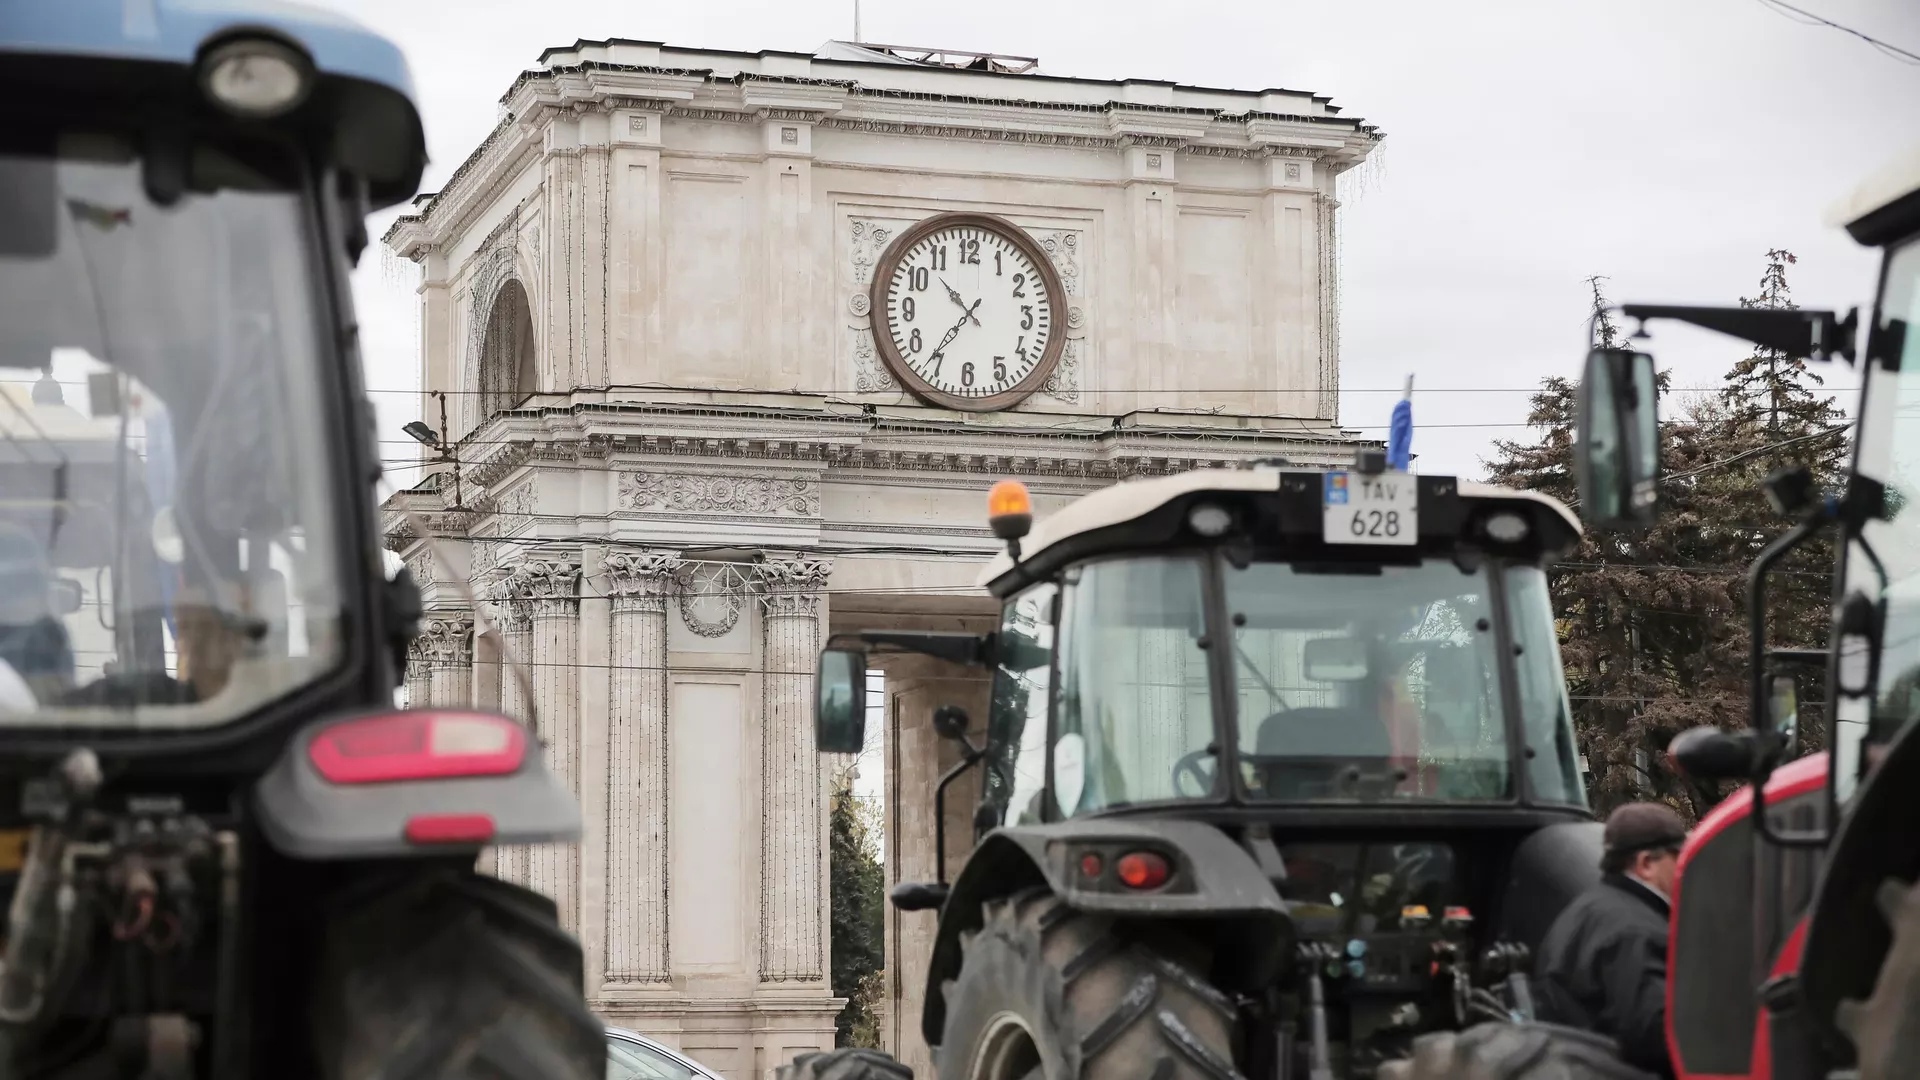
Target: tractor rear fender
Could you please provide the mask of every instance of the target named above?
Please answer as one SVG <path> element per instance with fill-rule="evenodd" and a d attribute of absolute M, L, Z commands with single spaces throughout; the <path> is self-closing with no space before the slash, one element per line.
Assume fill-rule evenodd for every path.
<path fill-rule="evenodd" d="M 335 781 L 324 775 L 311 748 L 317 737 L 339 724 L 403 716 L 453 714 L 431 710 L 403 714 L 391 709 L 362 714 L 330 717 L 302 728 L 255 786 L 253 800 L 264 835 L 271 846 L 291 858 L 314 861 L 477 854 L 484 846 L 578 841 L 582 831 L 580 812 L 570 792 L 545 766 L 540 746 L 529 731 L 523 733 L 523 753 L 511 771 L 480 775 Z M 493 714 L 459 710 L 458 715 L 505 721 Z M 516 721 L 506 721 L 516 730 L 523 730 Z"/>
<path fill-rule="evenodd" d="M 1130 920 L 1180 920 L 1205 925 L 1215 938 L 1215 980 L 1225 989 L 1251 989 L 1265 984 L 1275 975 L 1292 942 L 1292 925 L 1279 894 L 1251 856 L 1214 826 L 1198 822 L 1140 818 L 1099 818 L 1042 825 L 1007 827 L 990 832 L 968 857 L 942 909 L 929 970 L 922 1020 L 923 1034 L 930 1046 L 940 1045 L 946 1017 L 941 985 L 957 975 L 962 960 L 961 935 L 981 928 L 985 902 L 1043 884 L 1072 910 Z M 1135 851 L 1165 858 L 1169 872 L 1164 886 L 1134 891 L 1119 880 L 1115 864 Z"/>

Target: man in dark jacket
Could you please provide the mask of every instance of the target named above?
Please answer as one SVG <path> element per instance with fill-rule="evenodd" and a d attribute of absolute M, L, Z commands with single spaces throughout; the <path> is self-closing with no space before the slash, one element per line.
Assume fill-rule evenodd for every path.
<path fill-rule="evenodd" d="M 1676 876 L 1678 855 L 1687 830 L 1678 815 L 1662 804 L 1638 803 L 1619 807 L 1605 825 L 1602 881 L 1574 900 L 1558 917 L 1541 944 L 1537 966 L 1539 1018 L 1596 1032 L 1617 1040 L 1626 1062 L 1669 1078 L 1673 1073 L 1665 1041 L 1665 985 L 1671 890 Z"/>

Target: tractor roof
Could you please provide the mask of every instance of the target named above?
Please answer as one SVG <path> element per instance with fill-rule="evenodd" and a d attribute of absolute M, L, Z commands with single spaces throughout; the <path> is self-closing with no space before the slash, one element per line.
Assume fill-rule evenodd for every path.
<path fill-rule="evenodd" d="M 1143 518 L 1179 498 L 1204 492 L 1279 493 L 1282 469 L 1260 467 L 1249 469 L 1202 469 L 1161 478 L 1123 482 L 1088 494 L 1039 521 L 1020 545 L 1023 564 L 1069 538 Z M 1559 501 L 1538 493 L 1469 482 L 1458 483 L 1458 495 L 1469 502 L 1507 502 L 1528 510 L 1543 549 L 1552 557 L 1571 549 L 1578 541 L 1582 531 L 1578 519 Z M 985 567 L 977 582 L 984 588 L 1014 568 L 1008 553 L 1002 551 Z"/>
<path fill-rule="evenodd" d="M 1828 225 L 1843 226 L 1856 241 L 1864 245 L 1880 246 L 1903 239 L 1920 230 L 1920 144 L 1915 144 L 1864 181 L 1847 197 L 1830 208 L 1827 218 Z"/>
<path fill-rule="evenodd" d="M 343 141 L 362 144 L 375 139 L 383 145 L 361 149 L 377 153 L 376 166 L 367 169 L 375 209 L 412 197 L 425 161 L 425 147 L 411 75 L 402 51 L 390 40 L 337 13 L 284 0 L 32 0 L 0 3 L 0 69 L 17 57 L 52 57 L 75 61 L 123 61 L 178 65 L 191 71 L 207 44 L 249 32 L 283 39 L 305 50 L 322 82 L 361 84 L 385 93 L 386 102 L 367 103 L 365 94 L 343 96 L 335 107 L 337 124 L 365 115 L 368 126 L 342 132 Z M 404 110 L 388 104 L 396 98 Z"/>

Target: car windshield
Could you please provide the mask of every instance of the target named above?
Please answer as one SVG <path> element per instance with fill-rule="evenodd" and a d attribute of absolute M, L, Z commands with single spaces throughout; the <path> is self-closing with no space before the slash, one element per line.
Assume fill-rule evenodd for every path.
<path fill-rule="evenodd" d="M 1240 731 L 1241 779 L 1250 797 L 1280 800 L 1497 800 L 1513 796 L 1493 634 L 1493 610 L 1485 567 L 1465 571 L 1448 559 L 1403 566 L 1310 566 L 1265 562 L 1225 570 Z"/>
<path fill-rule="evenodd" d="M 341 592 L 329 517 L 328 446 L 315 258 L 293 158 L 268 146 L 189 143 L 151 163 L 114 132 L 10 132 L 0 144 L 0 659 L 0 726 L 201 727 L 233 720 L 319 676 L 339 655 Z"/>
<path fill-rule="evenodd" d="M 641 1043 L 625 1038 L 609 1036 L 607 1080 L 700 1080 L 699 1074 L 685 1065 Z"/>

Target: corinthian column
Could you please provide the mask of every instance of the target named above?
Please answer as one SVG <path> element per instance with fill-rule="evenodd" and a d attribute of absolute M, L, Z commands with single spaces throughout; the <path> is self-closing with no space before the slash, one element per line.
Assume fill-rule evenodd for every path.
<path fill-rule="evenodd" d="M 452 707 L 471 707 L 472 701 L 473 621 L 470 616 L 459 613 L 440 613 L 424 619 L 419 639 L 426 661 L 427 688 L 423 704 Z"/>
<path fill-rule="evenodd" d="M 764 608 L 764 643 L 762 885 L 761 982 L 817 982 L 824 978 L 822 866 L 824 844 L 820 772 L 812 730 L 814 675 L 821 639 L 821 620 L 825 616 L 823 591 L 833 565 L 830 560 L 799 556 L 769 560 L 758 567 Z"/>
<path fill-rule="evenodd" d="M 614 984 L 658 983 L 668 980 L 668 796 L 666 644 L 668 594 L 682 559 L 675 553 L 645 551 L 611 553 L 602 560 L 611 597 L 611 684 L 608 757 L 608 805 L 605 981 Z"/>
<path fill-rule="evenodd" d="M 572 555 L 556 554 L 529 559 L 516 569 L 512 583 L 516 595 L 525 603 L 531 624 L 529 655 L 522 661 L 530 667 L 535 725 L 547 765 L 577 798 L 579 793 L 578 748 L 578 596 L 579 564 Z M 529 851 L 529 886 L 555 900 L 563 929 L 572 934 L 578 926 L 578 850 L 575 844 L 539 844 Z"/>
<path fill-rule="evenodd" d="M 498 692 L 499 709 L 503 714 L 525 723 L 527 719 L 527 695 L 523 690 L 519 675 L 524 672 L 531 681 L 531 669 L 524 668 L 530 657 L 530 620 L 527 604 L 516 595 L 522 584 L 511 576 L 495 584 L 493 591 L 492 617 L 501 637 L 500 657 L 495 674 L 499 681 Z M 496 858 L 495 874 L 503 880 L 526 886 L 529 876 L 529 850 L 524 844 L 499 848 Z"/>
<path fill-rule="evenodd" d="M 431 697 L 431 654 L 425 638 L 424 631 L 408 644 L 406 673 L 407 706 L 411 709 L 425 708 Z"/>

